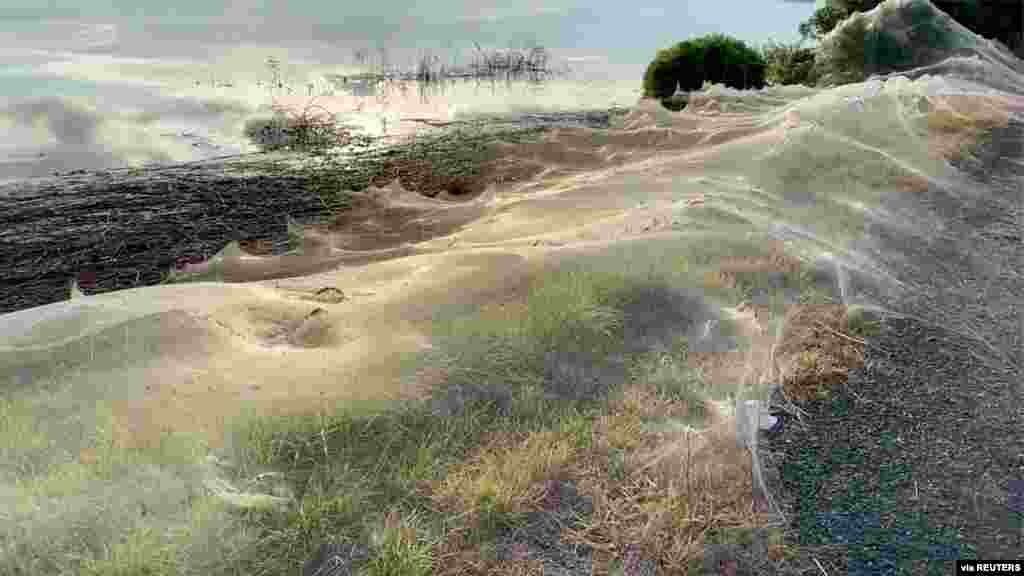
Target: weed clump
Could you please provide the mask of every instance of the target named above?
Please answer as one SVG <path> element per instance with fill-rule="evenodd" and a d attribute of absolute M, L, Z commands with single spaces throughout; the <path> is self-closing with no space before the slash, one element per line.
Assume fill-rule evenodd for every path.
<path fill-rule="evenodd" d="M 842 304 L 797 305 L 787 314 L 781 340 L 775 351 L 775 359 L 779 368 L 783 391 L 788 399 L 795 401 L 808 401 L 828 398 L 832 390 L 847 383 L 849 371 L 864 364 L 865 340 L 846 333 L 852 327 L 862 331 L 868 324 L 862 316 L 855 316 L 852 320 L 847 318 L 846 309 Z"/>
<path fill-rule="evenodd" d="M 274 116 L 267 118 L 249 119 L 244 129 L 244 134 L 266 152 L 286 149 L 304 152 L 321 152 L 334 147 L 343 146 L 352 141 L 352 131 L 337 122 L 336 115 L 328 112 L 322 107 L 311 102 L 300 111 L 295 111 L 281 105 L 273 105 Z"/>

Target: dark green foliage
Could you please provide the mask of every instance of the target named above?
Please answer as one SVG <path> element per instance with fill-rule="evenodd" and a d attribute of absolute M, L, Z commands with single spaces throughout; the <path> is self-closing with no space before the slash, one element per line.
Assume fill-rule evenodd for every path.
<path fill-rule="evenodd" d="M 679 111 L 685 108 L 688 103 L 689 98 L 684 94 L 677 94 L 661 100 L 661 104 L 667 109 L 674 111 Z"/>
<path fill-rule="evenodd" d="M 934 6 L 968 29 L 983 37 L 997 39 L 1012 51 L 1020 54 L 1024 46 L 1024 0 L 931 0 Z M 821 39 L 830 32 L 842 21 L 857 12 L 868 12 L 880 4 L 883 0 L 828 0 L 825 6 L 820 8 L 807 20 L 800 24 L 799 30 L 802 37 L 806 39 Z"/>
<path fill-rule="evenodd" d="M 817 49 L 816 67 L 821 75 L 821 83 L 827 85 L 861 81 L 873 74 L 882 74 L 904 70 L 932 63 L 961 48 L 969 48 L 972 43 L 954 31 L 952 22 L 925 0 L 898 7 L 902 13 L 893 21 L 904 23 L 898 27 L 885 25 L 868 29 L 866 17 L 855 17 L 843 24 L 820 43 Z"/>
<path fill-rule="evenodd" d="M 829 33 L 841 22 L 856 12 L 868 12 L 883 2 L 880 0 L 828 0 L 824 6 L 816 10 L 812 16 L 800 25 L 799 29 L 800 35 L 806 39 L 816 38 L 820 39 Z"/>
<path fill-rule="evenodd" d="M 688 91 L 699 89 L 705 81 L 722 83 L 735 88 L 761 88 L 766 83 L 777 84 L 832 85 L 862 81 L 872 74 L 887 73 L 927 64 L 946 51 L 955 49 L 956 36 L 933 11 L 928 2 L 924 1 L 903 8 L 920 13 L 906 15 L 906 20 L 915 24 L 905 31 L 910 37 L 889 33 L 884 29 L 868 30 L 864 21 L 850 23 L 841 34 L 825 39 L 840 23 L 857 13 L 867 12 L 882 4 L 883 0 L 829 0 L 806 21 L 800 24 L 799 31 L 804 38 L 822 41 L 817 48 L 803 48 L 798 45 L 769 45 L 759 54 L 738 41 L 723 35 L 715 34 L 683 42 L 659 52 L 646 70 L 643 83 L 645 97 L 659 98 L 665 107 L 675 110 L 686 106 L 684 100 L 667 100 L 678 88 Z M 1024 0 L 934 0 L 931 4 L 968 29 L 985 38 L 993 38 L 1018 55 L 1024 54 Z"/>
<path fill-rule="evenodd" d="M 866 65 L 866 51 L 865 46 L 867 31 L 866 20 L 860 19 L 848 24 L 843 30 L 843 34 L 834 34 L 819 45 L 816 67 L 820 75 L 820 83 L 829 86 L 863 81 L 867 78 Z"/>
<path fill-rule="evenodd" d="M 937 57 L 928 54 L 934 51 L 940 52 L 955 49 L 959 38 L 952 31 L 951 26 L 940 14 L 932 10 L 924 2 L 907 7 L 910 12 L 907 19 L 915 25 L 908 29 L 906 37 L 901 37 L 878 30 L 868 32 L 865 39 L 865 66 L 869 73 L 898 70 L 924 64 Z M 923 50 L 916 47 L 926 47 Z"/>
<path fill-rule="evenodd" d="M 721 83 L 734 88 L 762 88 L 765 84 L 765 61 L 761 54 L 741 41 L 719 34 L 713 34 L 680 43 L 666 50 L 660 50 L 644 72 L 644 96 L 664 99 L 674 94 L 677 87 L 685 91 L 698 90 L 706 82 Z"/>
<path fill-rule="evenodd" d="M 828 4 L 816 10 L 809 19 L 801 23 L 799 27 L 799 31 L 802 37 L 806 39 L 819 39 L 825 36 L 843 20 L 851 14 L 832 4 Z"/>

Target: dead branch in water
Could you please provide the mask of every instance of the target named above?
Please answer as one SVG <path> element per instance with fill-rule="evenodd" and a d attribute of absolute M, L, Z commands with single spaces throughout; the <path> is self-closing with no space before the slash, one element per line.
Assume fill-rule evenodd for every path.
<path fill-rule="evenodd" d="M 375 83 L 400 81 L 426 84 L 459 79 L 493 80 L 497 79 L 543 81 L 558 76 L 559 72 L 551 66 L 551 55 L 545 48 L 538 46 L 525 50 L 510 49 L 504 50 L 486 50 L 474 41 L 476 52 L 472 63 L 467 66 L 445 65 L 439 57 L 429 52 L 422 54 L 412 69 L 403 71 L 383 66 L 375 71 L 351 75 L 331 75 L 325 76 L 336 86 L 349 86 L 359 83 Z M 358 49 L 355 61 L 363 66 L 367 64 L 367 51 Z"/>

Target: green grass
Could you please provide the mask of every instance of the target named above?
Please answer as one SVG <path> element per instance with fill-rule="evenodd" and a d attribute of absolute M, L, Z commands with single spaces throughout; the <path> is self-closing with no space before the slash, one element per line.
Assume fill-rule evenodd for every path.
<path fill-rule="evenodd" d="M 520 317 L 478 315 L 439 321 L 436 337 L 443 353 L 426 356 L 413 364 L 444 362 L 449 371 L 446 382 L 431 395 L 436 402 L 452 405 L 453 417 L 437 418 L 431 412 L 431 402 L 408 401 L 385 409 L 349 406 L 327 414 L 253 420 L 241 431 L 236 459 L 243 464 L 238 474 L 243 477 L 264 469 L 286 469 L 300 501 L 289 510 L 264 510 L 250 514 L 248 519 L 263 536 L 255 554 L 242 561 L 251 574 L 274 574 L 295 566 L 311 555 L 316 542 L 339 533 L 366 539 L 368 518 L 382 518 L 396 504 L 417 515 L 436 515 L 430 504 L 415 494 L 418 485 L 443 478 L 448 469 L 464 460 L 485 435 L 504 430 L 516 434 L 564 424 L 583 446 L 588 442 L 585 421 L 564 416 L 574 404 L 584 405 L 589 398 L 573 399 L 569 389 L 554 397 L 546 393 L 545 355 L 559 348 L 606 351 L 612 349 L 621 320 L 613 305 L 617 294 L 628 286 L 624 278 L 613 276 L 590 277 L 578 270 L 561 272 L 534 289 Z M 368 574 L 418 574 L 430 567 L 424 547 L 385 538 L 378 542 L 376 559 L 367 566 Z M 500 526 L 506 513 L 483 499 L 482 528 Z M 461 403 L 459 393 L 471 387 Z"/>
<path fill-rule="evenodd" d="M 431 543 L 417 538 L 415 533 L 410 534 L 401 527 L 391 526 L 385 526 L 379 532 L 375 533 L 375 545 L 378 551 L 376 556 L 370 560 L 363 573 L 367 576 L 425 576 L 432 573 L 434 562 Z"/>
<path fill-rule="evenodd" d="M 0 572 L 15 576 L 23 574 L 187 574 L 190 562 L 202 563 L 210 526 L 226 521 L 222 510 L 197 495 L 195 462 L 201 459 L 205 448 L 194 439 L 168 435 L 143 448 L 124 446 L 110 410 L 98 399 L 112 395 L 112 390 L 96 385 L 96 379 L 79 374 L 75 386 L 59 385 L 36 391 L 17 390 L 0 398 L 0 490 L 7 505 L 0 526 Z M 226 553 L 239 542 L 229 536 L 215 555 Z"/>
<path fill-rule="evenodd" d="M 856 336 L 862 339 L 872 338 L 878 335 L 880 331 L 881 315 L 880 313 L 857 306 L 850 308 L 847 313 L 847 329 L 851 335 Z"/>
<path fill-rule="evenodd" d="M 622 274 L 594 273 L 571 267 L 551 275 L 533 290 L 518 313 L 469 315 L 439 322 L 435 336 L 441 352 L 426 355 L 415 363 L 442 363 L 448 371 L 446 382 L 431 394 L 434 404 L 410 402 L 369 415 L 346 411 L 324 416 L 255 422 L 249 429 L 247 458 L 256 469 L 263 466 L 288 469 L 302 498 L 297 510 L 284 512 L 264 511 L 254 520 L 265 534 L 259 559 L 250 559 L 254 573 L 269 574 L 296 564 L 311 554 L 310 545 L 338 532 L 357 538 L 365 529 L 362 519 L 383 516 L 396 502 L 417 514 L 437 514 L 426 501 L 415 495 L 417 484 L 439 480 L 488 435 L 503 431 L 512 434 L 555 428 L 570 434 L 579 448 L 586 449 L 591 443 L 589 408 L 622 382 L 608 380 L 606 390 L 567 389 L 552 382 L 547 370 L 552 350 L 591 351 L 584 359 L 589 363 L 622 347 L 623 313 L 615 306 L 627 301 L 630 288 L 637 283 Z M 370 571 L 403 565 L 388 573 L 415 574 L 427 564 L 422 549 L 406 550 L 408 566 L 394 557 L 401 546 L 380 549 Z M 482 495 L 479 502 L 479 527 L 485 535 L 514 520 L 515 514 L 498 506 L 500 495 Z M 452 418 L 432 417 L 430 406 L 451 404 Z"/>
<path fill-rule="evenodd" d="M 646 381 L 652 384 L 659 394 L 686 405 L 687 413 L 683 424 L 700 427 L 706 414 L 705 401 L 709 399 L 720 400 L 723 396 L 722 391 L 716 390 L 706 382 L 699 370 L 693 369 L 686 365 L 687 355 L 687 344 L 685 339 L 681 339 L 674 347 L 666 352 L 659 351 L 642 356 L 635 364 L 631 379 L 637 381 Z M 666 424 L 658 421 L 655 425 Z"/>
<path fill-rule="evenodd" d="M 361 539 L 367 518 L 383 518 L 393 506 L 400 506 L 416 515 L 437 516 L 437 510 L 417 492 L 417 486 L 442 479 L 488 436 L 504 432 L 513 435 L 552 429 L 569 434 L 578 450 L 591 448 L 593 415 L 628 379 L 613 368 L 595 374 L 606 381 L 595 389 L 566 387 L 566 382 L 552 382 L 550 361 L 597 363 L 627 348 L 623 338 L 629 319 L 623 310 L 637 289 L 650 289 L 653 279 L 624 273 L 594 271 L 582 266 L 569 266 L 549 276 L 532 290 L 523 306 L 497 313 L 483 312 L 439 321 L 434 335 L 438 348 L 411 362 L 409 366 L 440 365 L 448 372 L 444 383 L 431 392 L 428 402 L 410 402 L 370 414 L 346 410 L 327 415 L 256 422 L 249 428 L 246 459 L 253 466 L 287 469 L 302 499 L 293 511 L 265 511 L 252 518 L 264 535 L 257 556 L 247 559 L 249 573 L 270 574 L 296 565 L 312 554 L 311 544 L 340 533 Z M 670 365 L 643 354 L 633 354 L 633 375 L 653 376 L 664 395 L 697 399 L 705 392 L 697 374 L 683 373 L 678 363 Z M 418 574 L 429 566 L 426 548 L 394 543 L 379 547 L 367 573 Z M 516 519 L 516 514 L 500 505 L 502 495 L 486 491 L 476 500 L 478 541 Z M 434 417 L 430 411 L 447 405 L 449 418 Z M 579 356 L 559 356 L 559 352 L 579 352 Z M 424 539 L 441 537 L 436 531 Z"/>
<path fill-rule="evenodd" d="M 686 365 L 689 343 L 684 329 L 708 307 L 736 304 L 753 290 L 807 287 L 801 272 L 774 284 L 752 273 L 731 289 L 701 289 L 698 281 L 722 259 L 766 256 L 763 241 L 727 234 L 713 242 L 704 237 L 614 248 L 599 256 L 578 256 L 539 278 L 521 302 L 437 316 L 432 335 L 434 349 L 404 359 L 403 371 L 409 379 L 426 369 L 440 369 L 445 377 L 422 398 L 326 405 L 320 413 L 288 416 L 240 416 L 219 456 L 218 476 L 238 489 L 233 504 L 203 488 L 203 461 L 210 451 L 197 440 L 170 435 L 148 450 L 127 450 L 113 442 L 112 415 L 96 408 L 111 391 L 98 388 L 83 399 L 81 382 L 33 395 L 23 391 L 0 404 L 0 452 L 18 507 L 0 559 L 0 572 L 17 576 L 40 573 L 105 575 L 222 574 L 271 575 L 296 573 L 327 538 L 361 543 L 370 552 L 360 574 L 419 575 L 443 569 L 442 553 L 457 533 L 484 558 L 493 557 L 495 536 L 522 520 L 524 496 L 541 480 L 566 474 L 585 459 L 614 482 L 625 482 L 633 469 L 630 433 L 613 442 L 600 438 L 598 423 L 610 418 L 626 431 L 636 419 L 637 434 L 677 434 L 680 424 L 700 424 L 706 400 L 727 394 Z M 630 402 L 624 388 L 638 381 L 650 386 L 655 399 L 685 407 L 672 416 L 612 414 Z M 95 462 L 85 465 L 72 457 L 57 456 L 56 446 L 95 453 Z M 256 495 L 273 492 L 284 505 L 260 505 Z M 252 480 L 266 473 L 278 473 L 277 485 Z M 50 517 L 38 511 L 44 500 L 55 507 Z M 722 336 L 733 334 L 725 322 Z"/>

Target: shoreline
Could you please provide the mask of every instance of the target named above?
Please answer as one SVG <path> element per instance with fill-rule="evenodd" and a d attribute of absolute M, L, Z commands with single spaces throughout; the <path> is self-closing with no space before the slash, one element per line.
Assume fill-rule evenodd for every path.
<path fill-rule="evenodd" d="M 351 193 L 399 179 L 406 188 L 429 197 L 452 187 L 470 199 L 500 175 L 500 168 L 486 152 L 489 143 L 534 135 L 553 127 L 583 125 L 607 128 L 613 112 L 584 112 L 473 120 L 430 130 L 407 139 L 351 149 L 318 165 L 315 156 L 292 152 L 264 152 L 230 155 L 183 163 L 89 171 L 83 170 L 0 185 L 0 268 L 7 272 L 0 282 L 0 314 L 68 299 L 71 280 L 77 277 L 78 288 L 87 294 L 165 283 L 171 268 L 208 259 L 234 240 L 253 253 L 282 255 L 291 249 L 285 216 L 303 222 L 325 222 L 345 212 L 351 202 Z"/>

